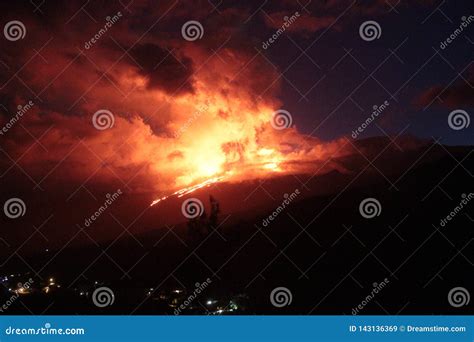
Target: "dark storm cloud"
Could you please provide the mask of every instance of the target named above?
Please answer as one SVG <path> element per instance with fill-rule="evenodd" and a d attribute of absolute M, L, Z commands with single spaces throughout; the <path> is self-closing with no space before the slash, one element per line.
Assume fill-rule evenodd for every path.
<path fill-rule="evenodd" d="M 179 58 L 172 50 L 166 50 L 155 44 L 143 44 L 135 47 L 130 51 L 133 58 L 134 65 L 138 68 L 140 73 L 148 79 L 148 87 L 151 89 L 162 89 L 170 93 L 181 93 L 193 91 L 192 79 L 193 71 L 193 64 L 191 59 L 186 57 Z"/>
<path fill-rule="evenodd" d="M 468 73 L 467 77 L 462 77 L 456 82 L 449 86 L 434 85 L 425 90 L 415 98 L 413 102 L 416 106 L 423 107 L 434 104 L 444 107 L 451 108 L 466 106 L 474 106 L 474 90 L 473 86 L 474 82 L 474 68 L 471 68 Z"/>

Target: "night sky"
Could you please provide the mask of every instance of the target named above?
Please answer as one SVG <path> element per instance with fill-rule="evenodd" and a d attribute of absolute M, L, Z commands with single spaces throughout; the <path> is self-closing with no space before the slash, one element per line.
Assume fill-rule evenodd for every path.
<path fill-rule="evenodd" d="M 474 3 L 467 1 L 448 2 L 424 1 L 401 2 L 395 8 L 382 1 L 369 10 L 358 2 L 340 1 L 330 1 L 318 6 L 314 0 L 308 7 L 313 17 L 336 18 L 319 27 L 314 33 L 305 31 L 286 35 L 264 53 L 284 75 L 281 98 L 286 108 L 294 115 L 297 126 L 304 132 L 325 139 L 333 139 L 342 135 L 347 135 L 365 119 L 372 106 L 381 104 L 388 99 L 391 107 L 376 121 L 380 128 L 373 126 L 366 130 L 362 137 L 390 134 L 396 135 L 408 125 L 405 133 L 425 138 L 443 137 L 443 144 L 473 144 L 473 128 L 455 132 L 447 127 L 447 115 L 454 109 L 472 111 L 474 95 L 473 88 L 473 70 L 472 27 L 468 26 L 465 33 L 443 50 L 439 47 L 461 23 L 461 18 L 473 12 Z M 369 42 L 360 39 L 358 28 L 366 20 L 377 20 L 383 30 L 380 39 Z M 260 27 L 257 32 L 265 32 L 265 27 Z"/>

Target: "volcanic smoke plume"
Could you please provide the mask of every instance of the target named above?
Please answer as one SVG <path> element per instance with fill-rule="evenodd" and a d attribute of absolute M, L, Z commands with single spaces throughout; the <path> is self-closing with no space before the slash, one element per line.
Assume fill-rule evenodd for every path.
<path fill-rule="evenodd" d="M 291 114 L 285 111 L 278 99 L 280 78 L 277 70 L 257 51 L 243 40 L 234 24 L 243 20 L 248 13 L 229 9 L 209 19 L 199 44 L 184 39 L 177 24 L 185 21 L 179 5 L 166 1 L 159 5 L 139 24 L 132 15 L 112 6 L 94 8 L 97 24 L 82 26 L 85 14 L 69 5 L 45 21 L 35 16 L 23 19 L 28 32 L 22 43 L 4 42 L 1 59 L 10 67 L 1 69 L 2 86 L 0 99 L 10 113 L 16 113 L 19 107 L 30 103 L 27 109 L 2 137 L 2 150 L 38 183 L 81 183 L 89 181 L 106 183 L 117 177 L 133 191 L 152 191 L 159 195 L 189 187 L 221 180 L 238 181 L 276 174 L 314 172 L 326 158 L 343 153 L 340 141 L 325 145 L 312 137 L 303 137 L 292 123 Z M 144 37 L 142 25 L 148 27 L 153 17 L 161 18 Z M 8 124 L 11 117 L 2 116 L 2 125 Z M 53 30 L 61 27 L 66 20 L 69 30 Z"/>

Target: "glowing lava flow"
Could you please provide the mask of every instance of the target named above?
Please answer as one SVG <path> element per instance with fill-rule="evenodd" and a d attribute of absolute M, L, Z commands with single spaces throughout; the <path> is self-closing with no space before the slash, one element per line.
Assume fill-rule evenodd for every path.
<path fill-rule="evenodd" d="M 158 203 L 170 197 L 174 196 L 178 197 L 178 198 L 195 191 L 198 189 L 205 187 L 222 180 L 225 176 L 220 176 L 218 177 L 214 177 L 209 179 L 205 181 L 192 186 L 186 187 L 175 192 L 169 195 L 167 195 L 153 201 L 149 206 L 153 206 Z"/>
<path fill-rule="evenodd" d="M 154 200 L 149 206 L 153 206 L 173 196 L 180 197 L 195 191 L 203 187 L 207 187 L 224 179 L 230 181 L 240 177 L 240 179 L 257 178 L 260 176 L 266 176 L 270 173 L 278 173 L 282 171 L 281 166 L 281 163 L 284 157 L 271 148 L 260 148 L 256 153 L 247 155 L 247 158 L 252 161 L 245 164 L 234 164 L 229 163 L 225 164 L 210 164 L 199 165 L 199 168 L 196 173 L 201 174 L 201 179 L 205 178 L 203 176 L 209 173 L 213 174 L 215 176 L 199 183 L 185 187 L 170 194 Z M 216 172 L 219 172 L 217 177 Z M 213 158 L 207 158 L 210 160 Z M 192 182 L 184 184 L 190 184 Z M 225 171 L 220 170 L 225 169 Z"/>

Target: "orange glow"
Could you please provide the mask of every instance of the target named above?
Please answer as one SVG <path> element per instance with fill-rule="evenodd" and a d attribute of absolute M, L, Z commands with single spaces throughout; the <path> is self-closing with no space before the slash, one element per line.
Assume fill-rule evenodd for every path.
<path fill-rule="evenodd" d="M 195 191 L 201 188 L 205 187 L 222 180 L 225 177 L 221 176 L 223 177 L 217 177 L 209 179 L 201 183 L 185 188 L 176 191 L 170 195 L 164 196 L 160 198 L 153 201 L 150 206 L 153 206 L 166 199 L 173 196 L 177 196 L 178 198 Z"/>
<path fill-rule="evenodd" d="M 48 147 L 47 151 L 36 144 L 32 146 L 14 132 L 8 135 L 15 150 L 11 157 L 21 159 L 20 164 L 39 179 L 44 177 L 49 181 L 53 179 L 39 165 L 61 165 L 63 172 L 52 175 L 60 181 L 67 177 L 68 182 L 75 181 L 81 184 L 92 178 L 96 182 L 108 182 L 116 177 L 125 181 L 132 192 L 153 192 L 157 195 L 152 206 L 171 196 L 181 196 L 217 182 L 235 182 L 294 173 L 313 173 L 330 158 L 337 158 L 342 142 L 322 143 L 317 139 L 300 134 L 295 125 L 279 130 L 272 125 L 274 112 L 283 108 L 277 96 L 279 92 L 278 74 L 267 62 L 245 52 L 223 49 L 217 55 L 209 57 L 208 51 L 192 44 L 186 44 L 178 49 L 180 54 L 193 61 L 192 91 L 176 92 L 157 87 L 149 88 L 147 79 L 136 66 L 125 64 L 109 72 L 116 85 L 105 82 L 95 83 L 96 74 L 86 72 L 79 65 L 73 64 L 67 69 L 68 77 L 76 81 L 65 86 L 59 80 L 52 85 L 50 90 L 60 92 L 64 87 L 70 93 L 84 94 L 94 83 L 93 91 L 87 92 L 87 101 L 78 101 L 70 110 L 88 114 L 83 117 L 76 115 L 65 115 L 51 111 L 46 113 L 38 104 L 21 119 L 33 136 L 41 136 L 41 143 Z M 98 131 L 91 123 L 91 118 L 98 109 L 106 109 L 113 113 L 114 123 L 112 128 Z M 52 64 L 38 66 L 41 77 L 36 78 L 38 90 L 47 87 L 41 82 L 55 77 L 58 73 Z M 97 63 L 106 69 L 110 61 L 105 58 Z M 51 95 L 45 102 L 53 101 L 58 97 Z M 48 120 L 55 123 L 46 130 Z"/>
<path fill-rule="evenodd" d="M 264 165 L 264 168 L 272 170 L 278 170 L 278 164 L 274 163 L 268 163 Z"/>

